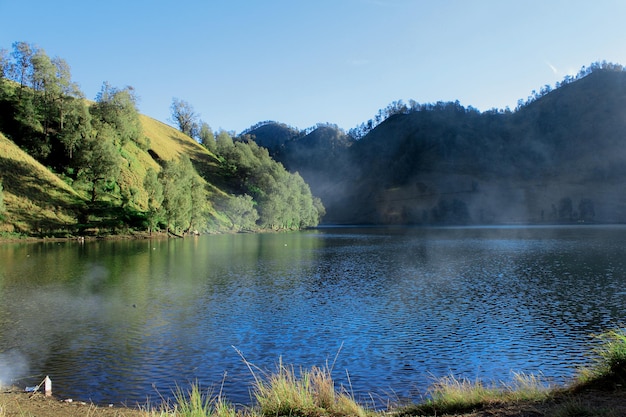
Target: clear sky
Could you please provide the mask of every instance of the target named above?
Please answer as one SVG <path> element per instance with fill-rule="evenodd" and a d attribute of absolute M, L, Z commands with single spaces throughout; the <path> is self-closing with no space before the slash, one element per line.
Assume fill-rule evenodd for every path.
<path fill-rule="evenodd" d="M 319 122 L 334 123 L 347 130 L 374 116 L 379 109 L 398 99 L 422 103 L 459 100 L 462 105 L 483 109 L 511 107 L 546 84 L 552 85 L 595 61 L 605 60 L 626 65 L 626 0 L 209 0 L 0 0 L 0 48 L 11 50 L 14 41 L 26 41 L 44 49 L 49 56 L 64 58 L 71 67 L 73 77 L 87 97 L 93 100 L 105 80 L 115 87 L 133 86 L 140 98 L 139 111 L 167 123 L 173 97 L 189 102 L 211 128 L 240 131 L 260 121 L 275 120 L 303 129 Z"/>

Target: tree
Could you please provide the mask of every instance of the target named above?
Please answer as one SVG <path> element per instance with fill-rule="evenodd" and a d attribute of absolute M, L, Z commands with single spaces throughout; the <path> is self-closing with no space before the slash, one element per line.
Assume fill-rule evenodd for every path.
<path fill-rule="evenodd" d="M 220 130 L 216 138 L 216 147 L 218 154 L 223 154 L 227 152 L 233 147 L 234 143 L 232 137 L 224 130 Z"/>
<path fill-rule="evenodd" d="M 62 113 L 61 129 L 58 134 L 58 141 L 62 144 L 67 157 L 72 161 L 75 152 L 91 133 L 91 116 L 87 107 L 82 99 L 76 99 L 69 97 L 65 97 L 62 104 L 63 108 Z"/>
<path fill-rule="evenodd" d="M 179 160 L 167 161 L 159 177 L 161 183 L 163 187 L 163 208 L 168 230 L 181 231 L 187 231 L 191 226 L 193 204 L 192 195 L 193 177 L 196 173 L 188 157 L 182 156 Z"/>
<path fill-rule="evenodd" d="M 220 132 L 217 143 L 220 156 L 224 158 L 225 165 L 237 181 L 238 193 L 250 196 L 254 204 L 256 220 L 256 226 L 265 229 L 296 229 L 317 225 L 321 215 L 322 206 L 320 201 L 316 202 L 311 194 L 310 189 L 299 174 L 291 174 L 285 170 L 283 166 L 272 159 L 267 149 L 259 146 L 252 140 L 240 139 L 234 142 L 226 132 Z M 228 208 L 252 214 L 245 200 L 237 200 L 223 204 Z M 242 221 L 239 214 L 235 213 L 231 219 L 236 228 L 237 221 Z"/>
<path fill-rule="evenodd" d="M 99 123 L 96 127 L 96 134 L 87 138 L 81 151 L 78 177 L 90 185 L 90 194 L 92 203 L 96 201 L 99 195 L 98 193 L 103 183 L 114 181 L 117 179 L 120 171 L 121 157 L 117 148 L 114 143 L 113 138 L 116 134 L 113 130 L 111 126 L 104 123 Z"/>
<path fill-rule="evenodd" d="M 173 121 L 178 125 L 180 131 L 189 136 L 194 137 L 198 136 L 199 130 L 199 116 L 195 112 L 192 106 L 186 101 L 173 98 L 170 108 Z"/>
<path fill-rule="evenodd" d="M 34 46 L 25 42 L 15 42 L 13 45 L 13 50 L 12 55 L 14 59 L 14 63 L 11 68 L 12 76 L 11 78 L 15 80 L 20 84 L 19 97 L 21 100 L 22 93 L 28 81 L 32 75 L 32 69 L 31 60 L 36 50 Z"/>
<path fill-rule="evenodd" d="M 206 148 L 213 153 L 217 152 L 217 147 L 216 143 L 215 136 L 210 126 L 206 122 L 201 122 L 200 130 L 198 135 L 201 144 Z"/>
<path fill-rule="evenodd" d="M 143 132 L 141 122 L 139 118 L 139 113 L 136 107 L 137 98 L 132 87 L 127 87 L 121 90 L 111 86 L 105 81 L 102 87 L 96 98 L 96 104 L 90 107 L 90 111 L 94 119 L 98 119 L 103 123 L 110 125 L 113 129 L 115 133 L 115 140 L 122 146 L 129 141 L 133 141 L 141 145 L 143 141 Z"/>
<path fill-rule="evenodd" d="M 255 203 L 252 196 L 246 194 L 225 198 L 222 202 L 222 208 L 228 218 L 231 222 L 231 229 L 238 231 L 254 231 L 257 227 L 256 223 L 259 218 L 259 215 L 255 207 Z"/>
<path fill-rule="evenodd" d="M 148 230 L 150 234 L 157 228 L 158 220 L 162 213 L 162 206 L 164 197 L 163 192 L 163 184 L 159 181 L 157 172 L 153 168 L 149 168 L 143 181 L 144 188 L 148 195 L 148 210 L 146 214 L 146 218 L 148 225 Z"/>
<path fill-rule="evenodd" d="M 199 175 L 192 175 L 191 186 L 190 192 L 192 205 L 191 210 L 189 224 L 189 230 L 200 230 L 205 231 L 209 213 L 207 204 L 208 200 L 208 195 L 204 182 Z"/>
<path fill-rule="evenodd" d="M 4 197 L 2 181 L 0 181 L 0 219 L 2 219 L 6 209 L 4 201 Z"/>

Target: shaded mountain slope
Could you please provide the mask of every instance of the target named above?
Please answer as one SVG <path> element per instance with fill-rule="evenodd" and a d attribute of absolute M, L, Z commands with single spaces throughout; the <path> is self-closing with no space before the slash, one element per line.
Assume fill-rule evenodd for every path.
<path fill-rule="evenodd" d="M 597 69 L 587 75 L 537 96 L 515 111 L 482 112 L 453 103 L 437 103 L 418 110 L 407 110 L 391 115 L 358 141 L 335 152 L 332 143 L 299 139 L 288 142 L 275 156 L 292 171 L 299 171 L 327 208 L 325 223 L 427 224 L 475 224 L 581 222 L 626 222 L 626 197 L 620 188 L 626 176 L 626 71 Z"/>

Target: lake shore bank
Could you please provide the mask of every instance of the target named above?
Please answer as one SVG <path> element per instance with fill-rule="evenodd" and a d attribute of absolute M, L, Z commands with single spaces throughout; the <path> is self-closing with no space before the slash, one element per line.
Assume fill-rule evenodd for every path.
<path fill-rule="evenodd" d="M 476 417 L 499 416 L 505 417 L 580 416 L 621 416 L 626 415 L 626 388 L 603 390 L 594 387 L 578 388 L 556 388 L 545 401 L 516 401 L 486 404 L 476 408 L 475 410 L 444 415 L 462 417 Z M 174 416 L 174 414 L 166 414 L 159 411 L 149 411 L 145 405 L 129 406 L 114 405 L 110 406 L 99 406 L 86 402 L 77 400 L 69 402 L 54 397 L 47 397 L 40 393 L 27 393 L 15 388 L 0 391 L 0 417 L 21 417 L 25 416 L 48 417 L 139 417 Z M 374 413 L 373 416 L 410 415 L 402 412 L 398 409 Z"/>

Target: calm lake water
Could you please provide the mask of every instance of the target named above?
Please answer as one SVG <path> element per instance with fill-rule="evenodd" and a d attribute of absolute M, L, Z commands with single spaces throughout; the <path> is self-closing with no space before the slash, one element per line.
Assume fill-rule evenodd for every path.
<path fill-rule="evenodd" d="M 581 226 L 573 227 L 441 228 L 326 228 L 296 233 L 205 236 L 187 239 L 14 244 L 0 245 L 0 377 L 2 384 L 35 385 L 50 374 L 56 395 L 101 403 L 146 404 L 146 400 L 169 396 L 176 384 L 185 388 L 193 381 L 222 392 L 232 403 L 251 404 L 252 375 L 238 351 L 258 372 L 275 370 L 279 361 L 296 367 L 333 366 L 333 376 L 365 403 L 408 398 L 419 400 L 435 377 L 451 375 L 486 381 L 513 381 L 513 372 L 536 373 L 555 383 L 567 382 L 589 358 L 589 350 L 597 343 L 591 334 L 614 328 L 626 320 L 626 227 Z"/>

